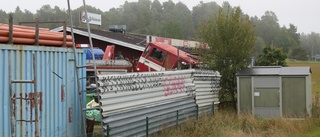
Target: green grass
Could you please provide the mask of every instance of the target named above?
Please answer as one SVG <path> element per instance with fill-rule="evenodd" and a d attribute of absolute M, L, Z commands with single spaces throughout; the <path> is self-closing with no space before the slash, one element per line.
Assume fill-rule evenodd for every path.
<path fill-rule="evenodd" d="M 230 111 L 222 112 L 224 111 L 216 113 L 214 116 L 205 116 L 201 117 L 198 121 L 189 121 L 182 125 L 180 129 L 170 129 L 164 130 L 159 133 L 152 135 L 155 137 L 209 137 L 218 137 L 222 136 L 231 137 L 264 137 L 275 136 L 279 137 L 294 136 L 303 133 L 308 133 L 312 132 L 319 122 L 318 120 L 311 119 L 301 120 L 290 120 L 278 118 L 276 119 L 260 119 L 255 117 L 251 115 L 238 115 Z"/>

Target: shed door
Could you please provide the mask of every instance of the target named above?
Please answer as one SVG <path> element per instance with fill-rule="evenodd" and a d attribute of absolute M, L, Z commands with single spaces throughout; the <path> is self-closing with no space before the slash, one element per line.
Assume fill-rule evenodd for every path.
<path fill-rule="evenodd" d="M 283 115 L 288 118 L 304 118 L 306 115 L 306 81 L 304 77 L 285 77 L 287 78 L 282 78 L 282 91 Z"/>
<path fill-rule="evenodd" d="M 280 102 L 279 89 L 277 88 L 256 88 L 254 92 L 254 110 L 255 116 L 268 118 L 279 117 L 280 115 Z"/>

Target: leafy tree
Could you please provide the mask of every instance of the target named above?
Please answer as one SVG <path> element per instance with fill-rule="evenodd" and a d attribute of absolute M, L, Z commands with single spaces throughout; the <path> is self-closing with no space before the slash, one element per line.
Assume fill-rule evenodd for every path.
<path fill-rule="evenodd" d="M 287 66 L 286 61 L 287 55 L 284 53 L 283 53 L 281 48 L 275 48 L 271 46 L 266 46 L 263 50 L 263 54 L 258 58 L 255 65 L 260 66 Z"/>
<path fill-rule="evenodd" d="M 219 8 L 221 8 L 216 2 L 212 2 L 204 3 L 201 0 L 200 3 L 196 6 L 194 6 L 192 12 L 192 16 L 194 27 L 196 30 L 200 24 L 201 26 L 201 22 L 203 22 L 208 21 L 210 17 L 217 15 L 219 12 Z"/>
<path fill-rule="evenodd" d="M 211 69 L 218 70 L 222 76 L 220 84 L 222 88 L 220 98 L 221 101 L 232 101 L 235 108 L 236 104 L 236 86 L 237 88 L 236 79 L 236 72 L 244 68 L 250 64 L 250 53 L 252 52 L 255 41 L 255 35 L 254 28 L 247 16 L 242 16 L 240 7 L 233 9 L 229 8 L 228 12 L 223 12 L 221 7 L 218 14 L 215 18 L 213 17 L 206 22 L 201 25 L 199 29 L 199 37 L 202 42 L 208 43 L 209 47 L 205 53 L 199 54 L 203 62 L 207 64 Z"/>
<path fill-rule="evenodd" d="M 183 31 L 181 26 L 180 23 L 172 21 L 168 21 L 170 22 L 167 22 L 163 25 L 161 29 L 162 31 L 161 30 L 159 35 L 158 33 L 158 36 L 166 37 L 170 38 L 181 39 L 183 38 Z"/>
<path fill-rule="evenodd" d="M 311 32 L 311 34 L 302 34 L 301 37 L 301 47 L 305 49 L 306 49 L 307 53 L 308 54 L 310 59 L 312 59 L 312 57 L 318 53 L 320 53 L 320 35 L 319 33 Z"/>
<path fill-rule="evenodd" d="M 262 16 L 260 21 L 258 22 L 256 22 L 256 31 L 257 35 L 263 38 L 266 44 L 271 45 L 273 42 L 274 36 L 275 38 L 280 29 L 279 22 L 278 24 L 278 19 L 275 13 L 271 11 L 266 11 L 264 15 Z"/>
<path fill-rule="evenodd" d="M 17 6 L 14 13 L 13 14 L 13 23 L 15 24 L 19 24 L 19 22 L 24 21 L 22 19 L 24 15 L 23 11 L 21 10 L 19 6 Z"/>
<path fill-rule="evenodd" d="M 181 2 L 179 2 L 175 5 L 173 13 L 173 15 L 176 17 L 172 19 L 176 20 L 175 21 L 180 23 L 181 28 L 183 32 L 183 36 L 182 39 L 190 39 L 192 38 L 194 33 L 193 24 L 191 13 L 191 12 L 186 5 Z M 186 29 L 187 27 L 189 29 Z M 184 27 L 185 29 L 183 29 Z"/>
<path fill-rule="evenodd" d="M 300 43 L 300 33 L 297 33 L 297 27 L 292 24 L 289 24 L 289 28 L 287 30 L 288 33 L 291 38 L 295 41 L 297 45 L 300 45 L 301 41 Z"/>
<path fill-rule="evenodd" d="M 292 51 L 290 58 L 292 59 L 301 60 L 307 60 L 308 59 L 308 55 L 305 49 L 299 46 L 300 47 L 293 48 Z"/>
<path fill-rule="evenodd" d="M 151 10 L 157 13 L 159 13 L 163 12 L 161 2 L 160 4 L 159 0 L 154 0 L 151 5 Z"/>
<path fill-rule="evenodd" d="M 258 36 L 257 36 L 254 47 L 254 54 L 253 52 L 254 56 L 256 56 L 257 57 L 263 53 L 263 49 L 266 45 L 263 38 L 262 38 Z"/>
<path fill-rule="evenodd" d="M 151 15 L 151 19 L 150 23 L 147 27 L 147 31 L 146 34 L 150 34 L 153 35 L 159 33 L 160 35 L 159 28 L 161 28 L 162 23 L 161 20 L 163 12 L 162 5 L 159 1 L 160 0 L 154 0 L 152 4 L 151 5 L 151 10 L 152 14 Z"/>
<path fill-rule="evenodd" d="M 102 20 L 103 22 L 102 26 L 103 26 L 102 28 L 108 29 L 109 25 L 122 25 L 123 11 L 123 9 L 121 8 L 111 8 L 108 12 L 104 12 L 102 15 Z M 124 25 L 126 25 L 125 23 Z"/>
<path fill-rule="evenodd" d="M 0 23 L 8 23 L 9 16 L 8 15 L 6 12 L 0 9 Z"/>
<path fill-rule="evenodd" d="M 288 33 L 286 28 L 284 27 L 282 27 L 280 31 L 273 40 L 273 44 L 277 47 L 279 47 L 283 49 L 283 52 L 288 53 L 291 48 L 295 47 L 299 46 L 298 45 L 294 39 L 290 37 L 289 33 Z"/>
<path fill-rule="evenodd" d="M 37 11 L 37 16 L 39 19 L 39 21 L 46 22 L 51 22 L 56 21 L 55 16 L 54 9 L 48 4 L 49 5 L 44 5 L 38 10 Z M 50 24 L 42 24 L 41 27 L 50 27 Z"/>

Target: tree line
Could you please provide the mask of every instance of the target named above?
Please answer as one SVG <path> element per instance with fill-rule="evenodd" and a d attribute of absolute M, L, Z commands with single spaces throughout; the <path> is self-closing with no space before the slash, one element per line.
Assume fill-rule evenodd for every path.
<path fill-rule="evenodd" d="M 157 0 L 138 0 L 138 2 L 130 2 L 126 1 L 122 6 L 116 8 L 112 8 L 107 11 L 103 11 L 94 7 L 88 5 L 87 8 L 88 12 L 101 14 L 102 18 L 102 26 L 92 26 L 91 29 L 101 29 L 108 30 L 108 25 L 127 25 L 127 32 L 152 35 L 171 38 L 194 40 L 198 40 L 199 31 L 199 26 L 213 17 L 217 16 L 221 7 L 225 13 L 229 7 L 234 8 L 228 2 L 224 2 L 221 6 L 214 2 L 205 3 L 201 1 L 190 10 L 185 4 L 181 2 L 175 3 L 171 0 L 161 3 Z M 256 38 L 253 52 L 251 54 L 257 57 L 263 53 L 263 48 L 271 45 L 275 47 L 282 48 L 282 50 L 290 58 L 300 60 L 311 60 L 313 56 L 320 53 L 320 34 L 313 32 L 309 34 L 301 33 L 301 34 L 297 32 L 297 26 L 290 24 L 287 26 L 280 26 L 276 13 L 267 10 L 261 17 L 245 15 L 241 10 L 241 17 L 249 17 L 250 21 L 255 27 L 255 32 Z M 44 5 L 34 13 L 27 10 L 22 11 L 18 6 L 13 13 L 14 20 L 14 24 L 19 24 L 19 22 L 23 22 L 34 21 L 36 17 L 41 21 L 45 22 L 62 21 L 69 23 L 69 18 L 67 9 L 62 9 L 57 6 Z M 79 27 L 86 27 L 86 25 L 81 23 L 80 18 L 80 12 L 83 11 L 83 7 L 79 7 L 79 8 L 72 10 L 73 20 L 74 26 Z M 0 9 L 0 23 L 8 23 L 8 13 Z M 41 24 L 41 27 L 54 28 L 61 26 L 61 24 Z"/>

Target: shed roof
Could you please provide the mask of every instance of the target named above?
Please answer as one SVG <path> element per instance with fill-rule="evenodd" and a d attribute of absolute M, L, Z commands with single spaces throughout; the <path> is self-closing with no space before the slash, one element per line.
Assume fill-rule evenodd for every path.
<path fill-rule="evenodd" d="M 92 29 L 91 32 L 92 33 L 91 36 L 92 38 L 107 42 L 112 43 L 119 45 L 136 50 L 140 51 L 144 51 L 146 43 L 146 35 L 131 34 L 127 33 L 126 34 L 120 33 L 114 33 L 109 31 L 101 30 L 96 30 Z M 73 30 L 75 34 L 76 34 L 88 37 L 88 34 L 87 29 L 79 28 L 74 28 Z M 51 30 L 51 31 L 56 32 L 64 31 L 62 26 L 57 28 Z M 66 31 L 71 32 L 70 26 L 69 28 L 68 26 Z"/>
<path fill-rule="evenodd" d="M 244 69 L 236 73 L 238 74 L 235 75 L 240 76 L 306 76 L 311 74 L 311 68 L 307 66 L 305 67 L 290 67 L 272 66 L 258 66 L 256 67 Z"/>

